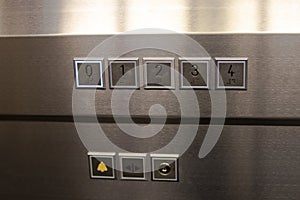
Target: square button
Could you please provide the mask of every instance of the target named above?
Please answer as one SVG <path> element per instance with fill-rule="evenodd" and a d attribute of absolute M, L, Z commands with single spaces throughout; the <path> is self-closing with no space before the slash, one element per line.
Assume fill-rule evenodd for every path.
<path fill-rule="evenodd" d="M 76 83 L 76 88 L 104 88 L 104 83 L 102 73 L 103 73 L 102 64 L 102 59 L 79 58 L 78 58 L 74 58 L 75 75 Z"/>
<path fill-rule="evenodd" d="M 145 89 L 173 89 L 175 88 L 174 75 L 174 58 L 144 58 L 144 71 L 145 85 Z"/>
<path fill-rule="evenodd" d="M 120 159 L 121 173 L 121 179 L 136 180 L 144 180 L 146 179 L 145 172 L 145 162 L 146 154 L 134 154 L 120 153 L 119 155 Z"/>
<path fill-rule="evenodd" d="M 115 153 L 105 153 L 89 152 L 88 154 L 89 158 L 90 168 L 90 172 L 91 178 L 114 179 L 115 179 L 115 170 L 114 159 Z"/>
<path fill-rule="evenodd" d="M 109 63 L 110 81 L 110 88 L 121 89 L 121 88 L 128 89 L 134 89 L 138 88 L 138 74 L 137 72 L 138 58 L 120 58 L 118 59 L 109 59 Z"/>
<path fill-rule="evenodd" d="M 219 89 L 246 89 L 247 81 L 247 58 L 216 58 L 217 66 L 217 78 L 216 88 Z"/>
<path fill-rule="evenodd" d="M 210 58 L 179 58 L 180 66 L 180 73 L 181 71 L 180 78 L 180 88 L 183 89 L 208 89 L 209 87 L 209 70 L 210 70 L 209 66 Z"/>
<path fill-rule="evenodd" d="M 176 154 L 151 154 L 152 172 L 152 180 L 155 181 L 178 181 L 178 155 Z"/>

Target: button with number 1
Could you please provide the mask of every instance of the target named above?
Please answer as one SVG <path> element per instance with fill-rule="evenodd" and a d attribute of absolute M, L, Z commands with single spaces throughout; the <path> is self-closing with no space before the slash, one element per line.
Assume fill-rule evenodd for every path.
<path fill-rule="evenodd" d="M 120 58 L 114 59 L 110 58 L 109 61 L 109 70 L 110 88 L 115 89 L 136 89 L 139 87 L 138 80 L 138 68 L 137 70 L 138 62 L 138 58 Z"/>

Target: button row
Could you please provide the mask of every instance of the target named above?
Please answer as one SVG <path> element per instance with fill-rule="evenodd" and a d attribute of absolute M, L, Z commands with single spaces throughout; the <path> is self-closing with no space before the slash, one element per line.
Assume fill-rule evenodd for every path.
<path fill-rule="evenodd" d="M 144 89 L 175 89 L 175 71 L 174 63 L 175 59 L 166 57 L 167 58 L 143 58 L 144 84 Z M 216 62 L 216 89 L 246 89 L 247 77 L 247 58 L 215 58 Z M 210 66 L 211 58 L 179 58 L 180 81 L 180 89 L 210 89 Z M 120 58 L 116 59 L 108 59 L 109 83 L 111 89 L 139 89 L 139 69 L 138 71 L 139 62 L 139 58 Z M 100 88 L 104 89 L 103 59 L 99 58 L 74 58 L 76 88 Z"/>
<path fill-rule="evenodd" d="M 117 163 L 119 167 L 120 175 L 120 179 L 125 180 L 147 180 L 146 173 L 146 165 L 149 166 L 146 161 L 147 155 L 138 153 L 118 153 L 119 160 Z M 151 164 L 151 173 L 153 181 L 178 181 L 178 154 L 150 154 Z M 106 179 L 116 179 L 116 153 L 98 152 L 88 152 L 89 159 L 90 171 L 91 178 Z"/>

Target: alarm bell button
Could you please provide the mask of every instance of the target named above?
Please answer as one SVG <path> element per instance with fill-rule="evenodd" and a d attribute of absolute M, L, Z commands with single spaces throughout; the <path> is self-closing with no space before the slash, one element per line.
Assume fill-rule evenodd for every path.
<path fill-rule="evenodd" d="M 115 179 L 115 164 L 114 159 L 115 161 L 115 153 L 101 152 L 89 152 L 88 155 L 89 156 L 90 170 L 91 178 L 111 179 Z"/>
<path fill-rule="evenodd" d="M 100 162 L 100 163 L 97 168 L 97 171 L 99 171 L 103 173 L 104 172 L 108 171 L 108 170 L 104 162 Z"/>

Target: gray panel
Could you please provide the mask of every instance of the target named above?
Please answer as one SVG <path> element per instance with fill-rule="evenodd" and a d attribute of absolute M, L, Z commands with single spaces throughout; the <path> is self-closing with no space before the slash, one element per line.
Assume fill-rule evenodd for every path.
<path fill-rule="evenodd" d="M 61 115 L 72 115 L 72 91 L 74 84 L 74 75 L 73 58 L 78 56 L 85 57 L 95 46 L 109 36 L 66 36 L 64 37 L 38 37 L 0 38 L 0 61 L 1 59 L 0 88 L 1 103 L 0 108 L 0 114 Z M 227 117 L 277 117 L 298 118 L 300 114 L 300 88 L 299 70 L 300 56 L 300 35 L 267 35 L 238 34 L 234 35 L 189 35 L 204 46 L 212 57 L 248 57 L 248 87 L 246 91 L 227 91 Z M 131 114 L 141 116 L 148 115 L 148 111 L 151 105 L 159 103 L 165 106 L 169 115 L 178 116 L 180 112 L 177 99 L 172 92 L 168 91 L 141 90 L 136 90 L 131 99 L 130 104 Z M 108 89 L 96 91 L 96 109 L 98 114 L 105 115 L 111 115 L 110 104 L 112 91 Z M 202 117 L 210 117 L 210 100 L 208 91 L 196 91 L 199 101 Z M 148 50 L 134 51 L 123 56 L 130 57 L 139 57 L 141 61 L 143 56 L 159 57 L 164 56 L 175 56 L 170 53 L 147 49 Z M 172 37 L 172 35 L 139 35 L 134 36 L 124 36 L 124 40 L 131 37 L 147 40 L 148 37 L 162 39 L 166 37 Z M 109 85 L 108 72 L 106 71 L 105 85 Z M 179 78 L 175 77 L 176 88 L 178 88 Z M 82 96 L 86 95 L 88 91 L 80 90 Z M 90 101 L 86 99 L 86 104 L 90 105 Z M 197 55 L 184 55 L 192 57 Z M 178 69 L 177 60 L 175 68 Z M 86 108 L 82 108 L 83 114 Z"/>
<path fill-rule="evenodd" d="M 2 159 L 0 166 L 0 178 L 1 199 L 45 199 L 49 200 L 70 199 L 112 199 L 175 199 L 182 200 L 189 199 L 193 200 L 204 199 L 264 199 L 268 200 L 279 199 L 297 200 L 300 196 L 300 142 L 299 127 L 225 126 L 219 141 L 211 153 L 204 159 L 198 159 L 197 155 L 207 126 L 200 126 L 198 134 L 194 142 L 187 152 L 179 160 L 179 182 L 126 181 L 122 180 L 100 180 L 90 179 L 89 172 L 87 151 L 80 142 L 73 123 L 59 123 L 1 122 L 0 154 Z M 117 144 L 122 143 L 124 148 L 149 151 L 149 147 L 158 148 L 172 138 L 171 133 L 177 130 L 177 125 L 167 125 L 166 132 L 161 133 L 159 138 L 138 143 L 123 135 L 114 124 L 101 124 L 105 129 L 110 131 L 112 140 Z"/>

